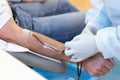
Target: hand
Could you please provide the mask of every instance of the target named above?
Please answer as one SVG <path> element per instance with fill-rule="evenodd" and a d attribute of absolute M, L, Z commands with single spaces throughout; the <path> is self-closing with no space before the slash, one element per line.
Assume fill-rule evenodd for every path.
<path fill-rule="evenodd" d="M 108 59 L 104 59 L 102 55 L 103 54 L 98 53 L 98 54 L 87 59 L 83 61 L 83 66 L 86 71 L 91 75 L 94 76 L 98 76 L 96 77 L 101 76 L 102 76 L 109 72 L 111 70 L 114 65 L 114 60 L 112 58 Z"/>
<path fill-rule="evenodd" d="M 71 56 L 71 61 L 75 62 L 79 62 L 91 56 L 92 56 L 98 52 L 98 50 L 96 44 L 95 35 L 98 29 L 99 28 L 95 25 L 91 23 L 89 23 L 89 25 L 88 23 L 84 29 L 81 34 L 73 38 L 74 39 L 70 41 L 65 43 L 66 48 L 65 53 L 67 56 Z"/>
<path fill-rule="evenodd" d="M 79 62 L 91 56 L 95 55 L 98 51 L 96 44 L 95 37 L 94 35 L 88 34 L 82 34 L 80 35 L 79 35 L 76 37 L 71 41 L 65 43 L 66 48 L 65 53 L 67 56 L 71 56 L 71 61 L 74 62 Z"/>
<path fill-rule="evenodd" d="M 21 0 L 24 2 L 44 2 L 48 0 L 46 0 Z"/>

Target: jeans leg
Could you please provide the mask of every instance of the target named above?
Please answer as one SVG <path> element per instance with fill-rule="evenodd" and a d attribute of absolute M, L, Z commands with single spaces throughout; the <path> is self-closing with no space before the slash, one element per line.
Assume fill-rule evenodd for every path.
<path fill-rule="evenodd" d="M 56 11 L 57 9 L 56 13 L 61 14 L 62 13 L 74 12 L 78 12 L 79 10 L 68 1 L 70 0 L 59 0 L 57 7 Z M 66 10 L 66 11 L 65 12 L 65 10 Z M 61 13 L 59 13 L 59 12 L 60 12 Z"/>
<path fill-rule="evenodd" d="M 67 0 L 47 0 L 49 1 L 45 3 L 44 8 L 46 9 L 44 9 L 46 12 L 45 16 L 49 16 L 61 14 L 72 12 L 78 12 L 78 10 Z"/>
<path fill-rule="evenodd" d="M 13 5 L 12 7 L 13 7 L 17 5 L 17 7 L 15 8 L 13 8 L 15 13 L 17 14 L 14 14 L 15 18 L 20 26 L 23 28 L 29 29 L 43 34 L 47 36 L 51 37 L 57 40 L 64 42 L 70 40 L 75 36 L 79 34 L 81 32 L 85 25 L 84 21 L 85 17 L 84 19 L 84 13 L 80 12 L 74 12 L 75 11 L 78 11 L 73 8 L 75 7 L 70 8 L 72 7 L 69 5 L 70 7 L 69 8 L 64 8 L 66 6 L 68 7 L 68 5 L 66 5 L 64 4 L 68 4 L 68 1 L 66 0 L 48 0 L 48 2 L 42 3 L 34 3 L 34 5 L 31 3 L 30 2 L 28 7 L 28 4 L 24 3 L 22 5 L 18 4 Z M 38 12 L 35 12 L 35 6 L 39 7 L 41 6 L 40 11 L 41 10 L 40 14 L 44 13 L 45 12 L 45 13 L 43 17 L 35 17 L 38 16 L 39 9 L 39 8 L 37 8 L 38 10 L 37 9 Z M 56 12 L 58 13 L 55 13 L 57 8 L 61 8 L 64 7 L 62 8 L 67 10 L 65 10 L 59 11 Z M 67 12 L 73 11 L 73 12 L 69 13 L 63 14 L 61 13 L 65 11 L 68 10 L 70 10 Z M 50 14 L 46 13 L 53 10 L 53 16 L 48 16 L 49 15 L 52 15 L 50 12 Z M 48 4 L 46 7 L 44 6 L 44 8 L 42 6 L 40 4 Z M 53 1 L 57 2 L 53 5 Z M 33 17 L 32 14 L 33 13 L 35 13 L 37 14 L 33 14 L 35 15 Z M 62 14 L 57 15 L 54 15 L 55 14 L 57 14 L 60 13 Z M 31 11 L 31 13 L 27 12 L 27 11 Z M 33 5 L 31 8 L 30 4 Z M 42 8 L 44 9 L 46 10 L 43 10 L 42 10 Z M 45 14 L 47 15 L 47 16 L 45 16 Z M 49 5 L 50 7 L 48 7 L 48 6 Z M 55 7 L 58 6 L 60 7 Z M 31 10 L 33 10 L 32 12 Z M 58 4 L 60 5 L 57 5 Z M 33 8 L 34 6 L 34 9 Z"/>
<path fill-rule="evenodd" d="M 58 15 L 53 16 L 41 17 L 36 17 L 32 18 L 31 15 L 30 15 L 24 11 L 22 10 L 18 7 L 17 9 L 16 7 L 16 13 L 17 11 L 16 17 L 17 19 L 15 20 L 18 20 L 18 24 L 23 28 L 31 30 L 45 35 L 60 41 L 64 42 L 70 40 L 75 36 L 81 33 L 81 32 L 85 25 L 84 21 L 85 19 L 85 14 L 81 12 L 75 12 L 69 13 Z"/>
<path fill-rule="evenodd" d="M 85 25 L 84 20 L 85 18 L 84 13 L 80 12 L 74 12 L 72 13 L 63 14 L 59 15 L 46 17 L 33 18 L 33 26 L 32 30 L 45 35 L 55 39 L 59 41 L 64 42 L 70 40 L 75 36 L 79 34 L 80 34 L 83 29 Z"/>
<path fill-rule="evenodd" d="M 43 3 L 41 2 L 27 3 L 16 3 L 11 5 L 11 7 L 13 11 L 18 7 L 22 9 L 24 11 L 28 13 L 33 17 L 38 17 L 51 16 L 52 15 L 65 13 L 70 12 L 74 12 L 79 11 L 72 5 L 71 4 L 68 0 L 48 0 L 48 1 Z"/>

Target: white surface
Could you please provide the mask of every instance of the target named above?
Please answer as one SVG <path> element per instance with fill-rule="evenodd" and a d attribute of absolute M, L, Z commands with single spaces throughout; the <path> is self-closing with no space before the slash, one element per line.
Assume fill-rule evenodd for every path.
<path fill-rule="evenodd" d="M 0 51 L 0 80 L 47 80 L 45 78 L 38 74 L 28 67 L 13 57 L 5 52 L 1 50 Z"/>

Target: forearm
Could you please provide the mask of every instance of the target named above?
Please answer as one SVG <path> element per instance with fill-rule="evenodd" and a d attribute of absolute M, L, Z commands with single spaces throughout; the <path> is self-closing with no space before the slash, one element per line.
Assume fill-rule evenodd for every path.
<path fill-rule="evenodd" d="M 28 42 L 30 46 L 28 47 L 30 50 L 41 54 L 47 56 L 58 59 L 62 60 L 69 61 L 70 57 L 68 57 L 62 52 L 66 49 L 65 48 L 64 44 L 53 39 L 48 37 L 41 34 L 35 33 L 37 32 L 32 32 L 32 34 L 34 35 L 30 35 L 29 39 L 30 38 L 29 40 L 28 38 Z M 40 40 L 36 39 L 36 37 L 32 36 L 35 35 L 39 38 L 39 39 Z M 43 44 L 45 44 L 49 45 L 47 46 Z M 53 49 L 54 47 L 55 49 L 56 50 Z M 41 42 L 43 43 L 40 43 Z"/>
<path fill-rule="evenodd" d="M 0 38 L 6 41 L 17 43 L 19 41 L 21 41 L 19 40 L 23 37 L 23 33 L 21 28 L 14 22 L 13 18 L 10 18 L 8 22 L 4 25 L 5 26 L 1 28 L 0 31 Z"/>
<path fill-rule="evenodd" d="M 24 30 L 17 25 L 12 18 L 4 25 L 4 27 L 0 29 L 0 38 L 8 42 L 15 43 L 25 47 L 29 49 L 34 52 L 39 53 L 43 55 L 58 59 L 63 60 L 69 61 L 69 57 L 65 56 L 65 54 L 61 53 L 58 52 L 48 48 L 45 48 L 32 34 L 36 35 L 41 41 L 57 48 L 61 50 L 64 50 L 65 48 L 63 43 L 57 41 L 47 37 L 41 34 L 34 32 L 30 32 L 33 33 L 29 35 L 24 32 Z"/>

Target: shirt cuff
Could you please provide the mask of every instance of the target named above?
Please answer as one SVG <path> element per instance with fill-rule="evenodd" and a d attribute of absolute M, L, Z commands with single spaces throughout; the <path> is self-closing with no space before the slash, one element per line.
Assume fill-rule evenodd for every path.
<path fill-rule="evenodd" d="M 7 22 L 11 17 L 11 16 L 4 11 L 0 13 L 0 20 L 1 18 L 0 23 L 0 28 L 2 28 Z"/>
<path fill-rule="evenodd" d="M 98 31 L 96 37 L 96 43 L 99 51 L 103 54 L 104 58 L 111 58 L 115 56 L 119 61 L 120 59 L 120 54 L 119 56 L 120 50 L 120 43 L 117 38 L 116 33 L 116 27 L 107 27 L 109 28 L 105 28 Z"/>

